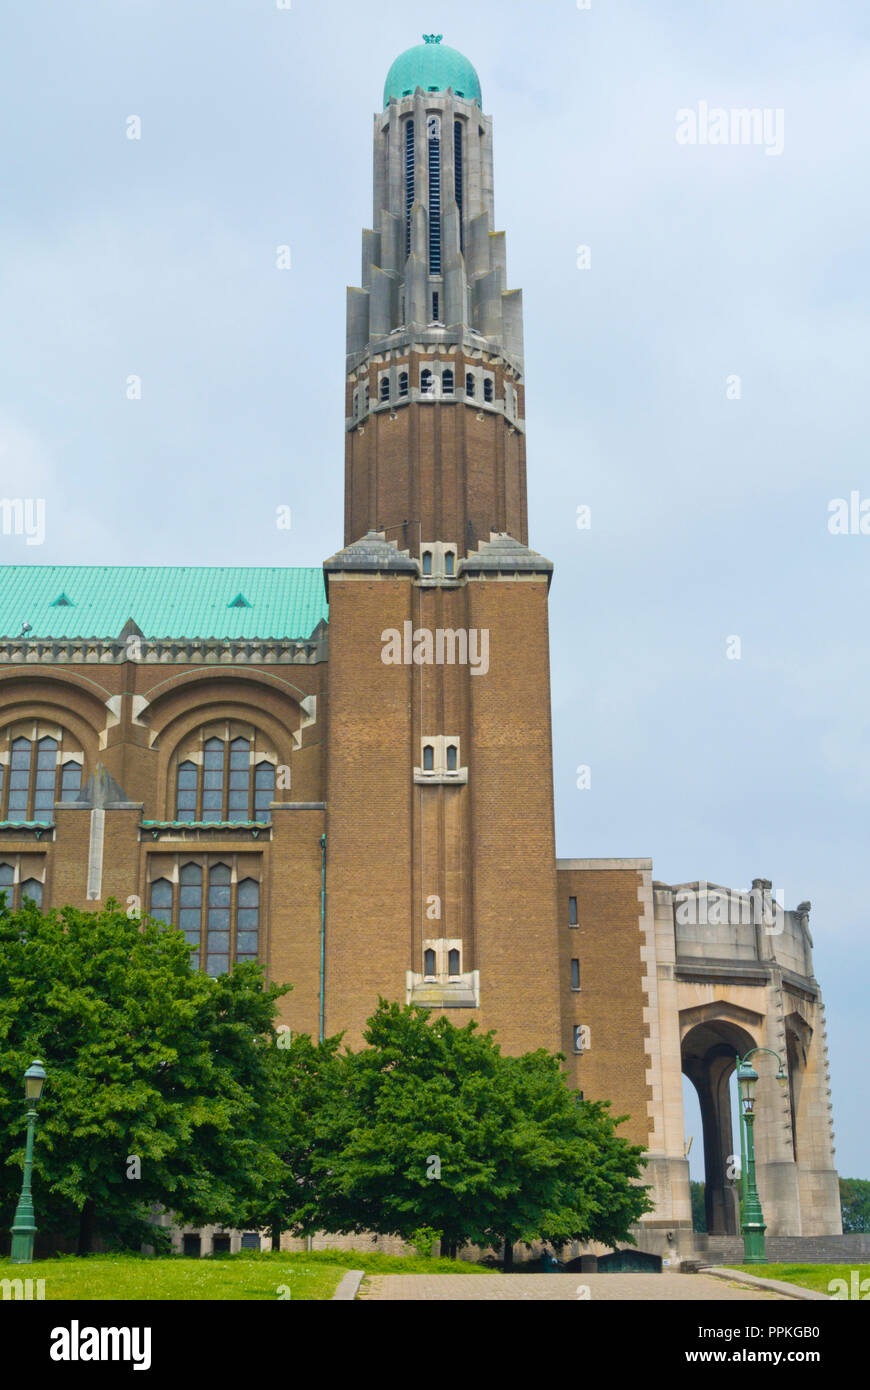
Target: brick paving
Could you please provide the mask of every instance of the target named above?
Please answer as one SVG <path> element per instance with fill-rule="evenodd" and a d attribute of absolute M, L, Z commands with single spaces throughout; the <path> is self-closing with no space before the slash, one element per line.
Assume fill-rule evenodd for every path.
<path fill-rule="evenodd" d="M 777 1299 L 777 1295 L 763 1291 L 757 1291 L 698 1274 L 633 1274 L 402 1275 L 372 1276 L 364 1280 L 358 1297 L 377 1301 L 480 1300 L 539 1300 L 560 1301 L 585 1299 L 582 1289 L 588 1288 L 590 1301 L 666 1300 L 671 1301 L 753 1301 Z"/>

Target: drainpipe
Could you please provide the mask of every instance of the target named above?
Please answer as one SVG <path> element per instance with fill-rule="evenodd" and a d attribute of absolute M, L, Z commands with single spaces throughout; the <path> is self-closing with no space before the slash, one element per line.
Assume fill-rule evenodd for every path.
<path fill-rule="evenodd" d="M 325 909 L 326 873 L 326 833 L 321 836 L 320 844 L 321 850 L 321 898 L 320 921 L 320 1003 L 319 1026 L 319 1041 L 324 1042 L 325 1012 Z"/>

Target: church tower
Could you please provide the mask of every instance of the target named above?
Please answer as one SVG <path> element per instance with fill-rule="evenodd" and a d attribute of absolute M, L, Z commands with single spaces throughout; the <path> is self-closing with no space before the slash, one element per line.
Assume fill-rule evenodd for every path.
<path fill-rule="evenodd" d="M 505 532 L 527 543 L 522 310 L 522 292 L 507 290 L 505 235 L 494 230 L 492 121 L 482 112 L 480 82 L 471 64 L 434 34 L 395 61 L 386 80 L 383 111 L 374 118 L 374 229 L 363 232 L 361 289 L 348 290 L 347 364 L 346 545 L 375 527 L 419 556 L 422 542 L 452 542 L 464 555 L 493 532 Z"/>
<path fill-rule="evenodd" d="M 553 565 L 528 547 L 521 294 L 507 289 L 504 235 L 494 230 L 492 121 L 483 113 L 479 79 L 470 62 L 435 35 L 398 57 L 387 77 L 383 108 L 374 120 L 374 228 L 363 233 L 363 286 L 348 291 L 345 549 L 325 563 L 330 609 L 327 817 L 326 1032 L 346 1029 L 353 1044 L 381 994 L 447 1010 L 458 1025 L 475 1016 L 510 1051 L 562 1047 L 551 743 L 547 598 Z"/>

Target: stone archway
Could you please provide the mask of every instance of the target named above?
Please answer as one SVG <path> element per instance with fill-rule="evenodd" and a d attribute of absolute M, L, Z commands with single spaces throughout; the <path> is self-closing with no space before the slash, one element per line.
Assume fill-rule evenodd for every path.
<path fill-rule="evenodd" d="M 733 1134 L 730 1092 L 730 1079 L 736 1065 L 736 1055 L 743 1055 L 756 1045 L 753 1036 L 743 1027 L 728 1019 L 712 1017 L 692 1025 L 683 1038 L 681 1048 L 682 1070 L 696 1088 L 701 1112 L 705 1168 L 705 1203 L 708 1235 L 739 1234 L 739 1219 L 735 1185 L 729 1176 L 734 1155 L 739 1152 L 739 1137 Z"/>

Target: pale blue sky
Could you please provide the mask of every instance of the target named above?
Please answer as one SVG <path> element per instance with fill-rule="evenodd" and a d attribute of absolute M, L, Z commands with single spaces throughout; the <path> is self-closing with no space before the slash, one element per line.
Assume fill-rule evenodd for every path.
<path fill-rule="evenodd" d="M 497 224 L 508 232 L 509 283 L 525 290 L 531 543 L 557 563 L 551 605 L 558 850 L 561 856 L 653 856 L 656 878 L 673 882 L 703 877 L 740 888 L 768 876 L 792 905 L 811 898 L 816 968 L 826 995 L 839 1163 L 843 1174 L 870 1177 L 865 1017 L 869 961 L 866 882 L 870 765 L 868 622 L 870 537 L 828 534 L 828 501 L 870 488 L 867 454 L 869 24 L 858 1 L 736 0 L 728 5 L 556 0 L 366 6 L 307 0 L 281 11 L 269 0 L 88 0 L 67 7 L 35 0 L 6 10 L 0 47 L 2 235 L 0 262 L 0 496 L 45 496 L 48 534 L 40 549 L 0 536 L 0 560 L 44 563 L 317 564 L 342 542 L 344 290 L 359 281 L 360 229 L 371 220 L 371 123 L 392 58 L 433 29 L 475 62 L 495 125 Z M 675 112 L 698 104 L 783 108 L 785 150 L 677 145 Z M 275 246 L 292 246 L 293 270 L 275 269 Z M 124 398 L 129 374 L 142 376 L 143 400 Z M 278 505 L 293 507 L 292 531 L 274 527 Z M 576 766 L 592 766 L 592 790 L 576 790 Z M 142 117 L 142 141 L 124 138 L 128 115 Z M 742 400 L 726 400 L 727 375 L 741 375 Z M 592 506 L 592 531 L 575 528 L 579 504 Z M 725 659 L 727 636 L 742 637 L 742 660 Z M 591 246 L 592 270 L 576 269 L 577 245 Z"/>

